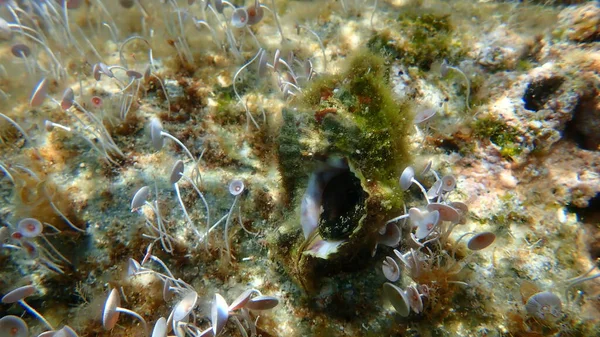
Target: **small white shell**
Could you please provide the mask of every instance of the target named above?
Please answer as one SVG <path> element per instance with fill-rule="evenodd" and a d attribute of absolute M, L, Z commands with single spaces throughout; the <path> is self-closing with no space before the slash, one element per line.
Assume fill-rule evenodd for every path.
<path fill-rule="evenodd" d="M 3 244 L 10 236 L 9 230 L 8 227 L 0 227 L 0 247 L 2 246 L 2 242 Z"/>
<path fill-rule="evenodd" d="M 404 191 L 408 190 L 412 184 L 412 179 L 414 178 L 415 174 L 414 170 L 411 166 L 407 166 L 403 171 L 399 179 L 401 189 Z"/>
<path fill-rule="evenodd" d="M 418 124 L 426 121 L 430 119 L 436 115 L 436 109 L 432 108 L 424 108 L 419 111 L 415 116 L 413 122 L 414 124 Z"/>
<path fill-rule="evenodd" d="M 21 245 L 24 249 L 29 259 L 33 260 L 38 258 L 39 256 L 39 251 L 36 245 L 30 242 L 25 240 L 21 240 L 20 243 Z"/>
<path fill-rule="evenodd" d="M 547 316 L 549 314 L 556 318 L 559 316 L 562 309 L 562 304 L 560 298 L 556 295 L 550 292 L 540 292 L 535 294 L 528 299 L 525 306 L 527 312 L 531 315 L 541 319 L 547 319 L 552 318 Z"/>
<path fill-rule="evenodd" d="M 421 176 L 423 176 L 427 174 L 431 169 L 432 165 L 432 160 L 429 160 L 425 167 L 423 169 L 421 173 Z"/>
<path fill-rule="evenodd" d="M 407 287 L 406 292 L 410 305 L 413 311 L 418 314 L 422 312 L 423 308 L 423 303 L 419 293 L 415 287 L 411 285 L 411 286 Z"/>
<path fill-rule="evenodd" d="M 133 79 L 139 79 L 143 78 L 143 74 L 137 71 L 133 70 L 127 70 L 126 73 L 127 76 Z"/>
<path fill-rule="evenodd" d="M 167 323 L 165 318 L 164 317 L 160 317 L 155 324 L 151 337 L 166 337 L 167 335 Z"/>
<path fill-rule="evenodd" d="M 382 270 L 384 275 L 388 281 L 392 282 L 396 282 L 400 277 L 400 270 L 396 262 L 392 257 L 388 256 L 387 256 L 384 261 L 382 266 Z"/>
<path fill-rule="evenodd" d="M 228 310 L 230 311 L 234 311 L 243 307 L 244 307 L 254 293 L 258 293 L 260 295 L 259 291 L 255 289 L 248 289 L 238 296 L 229 306 Z"/>
<path fill-rule="evenodd" d="M 173 325 L 180 321 L 185 321 L 196 305 L 198 297 L 198 294 L 194 291 L 190 291 L 180 300 L 173 310 Z"/>
<path fill-rule="evenodd" d="M 476 235 L 470 239 L 467 245 L 468 249 L 475 251 L 484 249 L 491 245 L 495 240 L 496 236 L 494 233 L 490 232 L 483 232 Z"/>
<path fill-rule="evenodd" d="M 234 196 L 238 196 L 239 195 L 244 191 L 245 187 L 243 180 L 239 179 L 235 179 L 231 181 L 229 185 L 229 193 Z"/>
<path fill-rule="evenodd" d="M 103 318 L 103 326 L 105 330 L 111 330 L 116 324 L 118 320 L 119 316 L 119 311 L 118 313 L 117 308 L 120 304 L 120 298 L 116 288 L 113 288 L 110 293 L 105 303 L 105 304 L 102 316 Z"/>
<path fill-rule="evenodd" d="M 64 111 L 68 109 L 73 105 L 74 101 L 74 91 L 69 86 L 63 93 L 63 95 L 61 101 L 61 107 Z"/>
<path fill-rule="evenodd" d="M 217 336 L 221 331 L 225 325 L 227 321 L 229 316 L 228 305 L 225 299 L 220 294 L 216 293 L 214 300 L 212 304 L 211 313 L 211 320 L 213 331 L 214 336 Z"/>
<path fill-rule="evenodd" d="M 148 186 L 144 186 L 137 191 L 136 192 L 133 197 L 131 203 L 131 210 L 133 211 L 143 206 L 144 205 L 149 194 L 150 190 Z"/>
<path fill-rule="evenodd" d="M 267 65 L 267 60 L 266 51 L 262 50 L 261 53 L 261 54 L 258 60 L 258 77 L 261 78 L 265 76 L 266 75 Z"/>
<path fill-rule="evenodd" d="M 169 179 L 171 184 L 174 184 L 178 182 L 181 178 L 183 174 L 184 170 L 184 165 L 183 161 L 179 160 L 174 164 L 174 165 L 171 172 L 170 177 Z"/>
<path fill-rule="evenodd" d="M 382 244 L 389 247 L 396 247 L 401 239 L 401 233 L 398 227 L 395 223 L 387 223 L 384 228 L 384 232 L 379 234 L 377 241 L 378 244 Z"/>
<path fill-rule="evenodd" d="M 78 337 L 77 333 L 69 326 L 67 325 L 65 325 L 54 334 L 53 337 Z"/>
<path fill-rule="evenodd" d="M 252 310 L 269 310 L 275 308 L 279 303 L 279 299 L 276 297 L 264 295 L 260 295 L 251 299 L 246 303 L 245 308 Z"/>
<path fill-rule="evenodd" d="M 439 211 L 441 221 L 448 221 L 453 223 L 457 223 L 461 220 L 460 214 L 457 210 L 450 206 L 445 204 L 437 203 L 431 203 L 427 205 L 427 210 L 431 212 L 435 211 Z"/>
<path fill-rule="evenodd" d="M 0 318 L 0 335 L 4 336 L 21 337 L 25 337 L 29 336 L 28 326 L 22 319 L 16 316 L 8 315 Z"/>
<path fill-rule="evenodd" d="M 150 121 L 150 131 L 151 141 L 153 146 L 156 150 L 160 150 L 163 147 L 164 143 L 164 139 L 162 135 L 162 131 L 163 129 L 162 125 L 158 119 L 154 118 Z"/>
<path fill-rule="evenodd" d="M 42 234 L 43 228 L 43 224 L 38 220 L 34 218 L 24 218 L 18 222 L 17 231 L 24 237 L 29 238 L 33 238 L 38 236 Z"/>
<path fill-rule="evenodd" d="M 264 10 L 258 1 L 254 4 L 248 7 L 246 11 L 248 16 L 247 23 L 249 25 L 254 25 L 260 22 L 264 16 Z"/>
<path fill-rule="evenodd" d="M 172 291 L 171 290 L 172 281 L 169 279 L 167 279 L 164 281 L 162 294 L 163 294 L 163 298 L 165 301 L 166 302 L 170 301 L 173 297 L 174 296 L 174 292 Z"/>
<path fill-rule="evenodd" d="M 449 192 L 455 189 L 456 185 L 456 180 L 454 176 L 450 175 L 445 175 L 447 176 L 443 176 L 441 180 L 442 182 L 442 190 L 446 192 Z"/>
<path fill-rule="evenodd" d="M 437 210 L 430 212 L 422 212 L 416 208 L 410 208 L 409 211 L 409 217 L 414 227 L 418 228 L 417 229 L 415 235 L 418 240 L 423 239 L 427 237 L 436 227 L 438 223 L 440 218 L 440 214 Z"/>
<path fill-rule="evenodd" d="M 429 199 L 433 199 L 437 197 L 438 197 L 442 190 L 442 182 L 441 180 L 437 180 L 431 187 L 427 192 L 427 196 Z"/>
<path fill-rule="evenodd" d="M 19 301 L 31 295 L 35 292 L 35 287 L 30 285 L 26 285 L 15 289 L 11 291 L 2 297 L 1 302 L 7 304 L 14 303 Z"/>
<path fill-rule="evenodd" d="M 465 224 L 466 222 L 469 210 L 467 205 L 465 203 L 461 202 L 450 202 L 449 205 L 458 211 L 460 215 L 460 219 L 458 223 L 461 224 Z"/>
<path fill-rule="evenodd" d="M 248 19 L 248 14 L 245 8 L 236 8 L 231 17 L 231 24 L 236 28 L 243 28 L 247 25 Z"/>
<path fill-rule="evenodd" d="M 30 106 L 33 107 L 37 107 L 41 105 L 45 99 L 47 94 L 48 88 L 48 82 L 46 78 L 43 78 L 37 85 L 34 89 L 31 96 L 30 101 Z"/>
<path fill-rule="evenodd" d="M 406 293 L 400 288 L 390 283 L 386 282 L 383 286 L 383 290 L 384 296 L 387 300 L 389 300 L 392 305 L 399 314 L 404 317 L 408 316 L 410 312 L 410 305 Z"/>
<path fill-rule="evenodd" d="M 128 275 L 129 277 L 134 276 L 138 273 L 141 268 L 141 265 L 135 259 L 131 258 L 129 258 L 128 267 Z"/>

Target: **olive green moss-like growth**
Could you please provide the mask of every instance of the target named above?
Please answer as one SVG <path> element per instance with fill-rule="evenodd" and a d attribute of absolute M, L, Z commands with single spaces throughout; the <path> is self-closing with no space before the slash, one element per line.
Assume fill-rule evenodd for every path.
<path fill-rule="evenodd" d="M 315 289 L 321 276 L 343 270 L 356 270 L 370 265 L 371 252 L 376 242 L 379 230 L 391 216 L 402 209 L 402 194 L 398 185 L 398 178 L 402 169 L 411 162 L 406 138 L 412 121 L 412 111 L 406 103 L 396 101 L 387 82 L 385 59 L 367 50 L 361 50 L 351 56 L 340 74 L 322 76 L 305 89 L 298 109 L 283 109 L 283 122 L 278 141 L 280 169 L 289 199 L 299 206 L 310 174 L 340 159 L 347 163 L 348 171 L 335 175 L 332 180 L 341 179 L 344 183 L 332 183 L 323 190 L 318 237 L 327 240 L 342 240 L 342 245 L 334 252 L 319 257 L 306 253 L 320 239 L 312 236 L 305 240 L 303 236 L 284 236 L 295 239 L 294 243 L 283 243 L 284 237 L 276 233 L 271 239 L 278 247 L 287 247 L 284 252 L 277 253 L 291 274 L 295 275 L 307 290 Z M 296 210 L 279 229 L 288 232 L 292 230 L 300 231 L 300 209 Z M 341 194 L 354 196 L 343 203 Z M 346 214 L 339 217 L 334 214 Z"/>
<path fill-rule="evenodd" d="M 294 194 L 297 187 L 304 188 L 304 184 L 313 167 L 312 160 L 335 156 L 346 158 L 355 169 L 368 180 L 395 190 L 400 171 L 411 162 L 406 139 L 412 118 L 412 113 L 406 102 L 398 102 L 393 98 L 391 88 L 387 85 L 386 68 L 384 59 L 367 50 L 360 50 L 350 57 L 342 74 L 322 76 L 305 89 L 300 108 L 296 110 L 283 109 L 283 123 L 279 137 L 279 151 L 280 169 L 289 195 Z M 401 200 L 394 200 L 392 207 L 401 207 Z"/>
<path fill-rule="evenodd" d="M 519 134 L 516 129 L 497 119 L 492 117 L 485 117 L 475 121 L 472 126 L 474 137 L 482 139 L 488 139 L 500 148 L 500 152 L 503 157 L 509 159 L 512 157 L 517 156 L 523 151 L 518 141 Z"/>
<path fill-rule="evenodd" d="M 383 182 L 389 185 L 395 185 L 400 170 L 409 163 L 408 148 L 406 139 L 412 115 L 408 107 L 395 101 L 387 82 L 384 59 L 367 51 L 361 51 L 350 59 L 348 67 L 343 75 L 344 80 L 340 89 L 340 102 L 349 113 L 348 117 L 355 128 L 347 128 L 347 133 L 340 132 L 336 128 L 342 119 L 335 120 L 338 115 L 329 115 L 324 119 L 323 128 L 326 136 L 335 152 L 345 153 L 357 167 L 365 177 Z M 351 94 L 346 97 L 342 94 Z"/>
<path fill-rule="evenodd" d="M 415 66 L 425 70 L 429 70 L 433 62 L 446 59 L 452 62 L 460 58 L 463 53 L 460 43 L 452 38 L 453 27 L 448 14 L 439 14 L 424 12 L 416 10 L 409 10 L 403 12 L 391 26 L 378 32 L 370 38 L 367 44 L 370 50 L 381 55 L 388 55 L 401 60 L 404 65 Z"/>

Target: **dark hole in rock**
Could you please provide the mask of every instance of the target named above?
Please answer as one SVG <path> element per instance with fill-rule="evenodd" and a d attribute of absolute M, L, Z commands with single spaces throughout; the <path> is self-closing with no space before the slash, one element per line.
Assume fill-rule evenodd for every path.
<path fill-rule="evenodd" d="M 525 109 L 535 111 L 542 109 L 544 105 L 548 100 L 552 94 L 556 92 L 560 86 L 564 81 L 564 79 L 560 77 L 551 77 L 531 82 L 528 86 L 523 97 L 523 100 L 525 104 Z"/>
<path fill-rule="evenodd" d="M 363 190 L 359 179 L 348 169 L 344 169 L 329 180 L 323 191 L 322 200 L 322 211 L 319 222 L 319 232 L 324 239 L 335 240 L 339 240 L 347 238 L 357 226 L 360 219 L 365 214 L 365 201 L 367 197 L 367 193 Z"/>
<path fill-rule="evenodd" d="M 577 214 L 579 221 L 583 223 L 586 231 L 589 235 L 589 246 L 588 248 L 591 260 L 595 260 L 600 257 L 600 193 L 597 193 L 593 198 L 588 201 L 588 207 L 582 208 L 571 206 L 568 207 L 569 211 Z"/>
<path fill-rule="evenodd" d="M 581 148 L 587 150 L 596 151 L 600 151 L 600 97 L 597 92 L 594 91 L 593 93 L 585 95 L 580 99 L 574 111 L 572 119 L 567 124 L 565 130 L 565 137 L 572 140 Z"/>
<path fill-rule="evenodd" d="M 460 153 L 461 149 L 459 145 L 455 139 L 453 138 L 446 138 L 442 140 L 438 142 L 437 141 L 437 146 L 445 151 L 445 153 L 449 154 L 454 153 Z"/>

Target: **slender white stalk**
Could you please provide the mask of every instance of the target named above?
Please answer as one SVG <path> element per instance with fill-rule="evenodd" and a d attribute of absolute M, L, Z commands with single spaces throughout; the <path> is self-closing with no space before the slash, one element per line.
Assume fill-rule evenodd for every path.
<path fill-rule="evenodd" d="M 155 226 L 146 218 L 146 225 L 154 230 L 158 233 L 161 245 L 166 252 L 171 254 L 173 251 L 172 244 L 171 242 L 173 239 L 167 232 L 165 227 L 162 221 L 162 218 L 158 207 L 158 203 L 155 199 L 154 204 L 147 201 L 145 203 L 153 212 L 156 218 L 157 226 Z M 155 193 L 158 198 L 157 187 L 155 184 Z"/>
<path fill-rule="evenodd" d="M 118 40 L 117 36 L 112 27 L 108 24 L 104 22 L 101 24 L 106 27 L 109 31 L 112 39 L 115 44 L 118 44 Z"/>
<path fill-rule="evenodd" d="M 273 0 L 271 0 L 272 5 L 272 13 L 273 15 L 277 26 L 280 34 L 282 43 L 286 41 L 285 40 L 282 28 L 280 24 L 276 10 L 275 1 Z"/>
<path fill-rule="evenodd" d="M 247 104 L 242 101 L 241 97 L 238 92 L 236 86 L 236 82 L 237 78 L 241 72 L 242 71 L 252 63 L 262 54 L 263 50 L 262 47 L 253 58 L 242 66 L 235 74 L 233 78 L 233 86 L 234 92 L 239 102 L 243 104 L 247 116 L 247 118 L 248 116 L 258 130 L 260 128 L 258 124 L 251 114 L 250 113 Z"/>
<path fill-rule="evenodd" d="M 70 227 L 79 232 L 86 233 L 86 230 L 81 229 L 74 225 L 58 208 L 53 202 L 47 190 L 45 184 L 42 189 L 49 202 L 50 206 Z"/>
<path fill-rule="evenodd" d="M 239 223 L 242 228 L 246 233 L 251 235 L 255 235 L 255 236 L 259 234 L 258 232 L 253 232 L 246 229 L 243 223 L 242 217 L 241 206 L 238 206 L 238 219 Z"/>
<path fill-rule="evenodd" d="M 184 204 L 182 200 L 178 183 L 173 183 L 174 187 L 178 201 L 183 211 L 185 217 L 189 225 L 192 230 L 198 237 L 198 238 L 202 238 L 203 237 L 201 233 L 196 229 L 193 222 L 190 217 Z"/>
<path fill-rule="evenodd" d="M 52 59 L 54 62 L 56 66 L 61 72 L 61 73 L 66 74 L 66 70 L 63 67 L 60 62 L 52 51 L 44 42 L 30 34 L 23 31 L 22 32 L 23 36 L 25 36 L 34 41 L 43 47 L 44 49 Z M 14 28 L 15 24 L 9 24 L 9 27 Z M 58 73 L 56 77 L 61 78 L 60 73 Z"/>
<path fill-rule="evenodd" d="M 461 74 L 465 80 L 467 88 L 466 93 L 466 97 L 465 101 L 467 109 L 468 110 L 470 110 L 469 102 L 470 88 L 470 82 L 468 78 L 464 72 L 458 68 L 453 66 L 448 65 L 448 68 L 453 70 Z"/>
<path fill-rule="evenodd" d="M 374 2 L 373 9 L 370 20 L 370 25 L 372 30 L 375 30 L 373 22 L 373 18 L 374 19 L 378 4 L 378 0 L 375 0 Z"/>
<path fill-rule="evenodd" d="M 194 157 L 184 144 L 175 137 L 166 132 L 162 131 L 161 130 L 161 135 L 170 139 L 177 143 L 186 153 L 193 163 L 195 163 L 195 159 Z"/>
<path fill-rule="evenodd" d="M 15 182 L 13 176 L 11 175 L 6 166 L 3 165 L 3 163 L 0 163 L 0 170 L 4 172 L 4 174 L 10 179 L 14 186 Z"/>
<path fill-rule="evenodd" d="M 569 301 L 569 293 L 570 289 L 579 284 L 583 282 L 598 278 L 600 278 L 600 273 L 586 277 L 586 275 L 590 274 L 595 268 L 596 270 L 596 265 L 593 265 L 588 271 L 581 275 L 571 279 L 567 280 L 567 285 L 565 289 L 565 298 L 568 305 Z"/>
<path fill-rule="evenodd" d="M 123 50 L 126 45 L 132 41 L 137 40 L 141 40 L 146 43 L 149 49 L 149 58 L 152 65 L 152 49 L 150 44 L 147 39 L 143 37 L 138 35 L 135 35 L 128 38 L 122 42 L 118 50 L 120 61 L 123 67 L 128 68 L 128 64 L 123 54 Z"/>
<path fill-rule="evenodd" d="M 33 142 L 29 137 L 26 132 L 22 129 L 18 123 L 17 123 L 12 119 L 2 113 L 0 113 L 0 117 L 4 118 L 4 119 L 16 128 L 23 136 L 23 137 L 29 145 L 29 146 L 33 146 Z M 40 153 L 37 148 L 33 147 L 34 150 L 39 158 L 43 158 L 42 157 Z"/>
<path fill-rule="evenodd" d="M 206 211 L 206 230 L 205 234 L 203 238 L 208 238 L 209 228 L 210 224 L 210 211 L 209 206 L 203 194 L 199 189 L 197 185 L 191 179 L 184 175 L 183 174 L 182 178 L 189 182 L 195 190 L 201 199 L 205 207 Z M 208 239 L 205 242 L 205 248 L 208 249 Z"/>
<path fill-rule="evenodd" d="M 71 265 L 72 265 L 72 263 L 58 251 L 54 245 L 44 236 L 46 235 L 41 235 L 41 237 L 46 243 L 50 248 L 53 253 L 57 255 L 60 259 L 61 260 Z M 52 256 L 52 254 L 48 254 L 51 256 Z"/>
<path fill-rule="evenodd" d="M 304 29 L 313 35 L 317 40 L 321 49 L 323 58 L 323 72 L 324 74 L 327 70 L 327 60 L 325 48 L 321 39 L 317 33 L 306 26 L 300 24 L 297 26 Z"/>
<path fill-rule="evenodd" d="M 159 264 L 167 273 L 171 279 L 175 279 L 175 278 L 172 273 L 163 261 L 159 258 L 153 255 L 150 255 L 150 259 L 155 262 Z"/>
<path fill-rule="evenodd" d="M 390 223 L 395 222 L 400 220 L 405 219 L 409 217 L 409 214 L 403 214 L 403 215 L 396 217 L 387 221 L 386 224 L 386 225 Z"/>
<path fill-rule="evenodd" d="M 29 313 L 33 315 L 38 319 L 51 330 L 54 330 L 53 326 L 37 311 L 26 303 L 23 299 L 17 302 L 26 309 Z"/>
<path fill-rule="evenodd" d="M 141 80 L 139 79 L 138 78 L 137 83 L 135 89 L 132 89 L 131 98 L 125 111 L 124 110 L 123 118 L 121 119 L 126 120 L 128 114 L 131 108 L 132 104 L 136 97 L 139 90 L 141 84 Z"/>
<path fill-rule="evenodd" d="M 194 18 L 194 24 L 197 29 L 200 30 L 201 26 L 208 28 L 211 33 L 213 41 L 217 46 L 219 48 L 221 47 L 222 43 L 220 39 L 218 37 L 215 30 L 204 20 L 200 20 L 196 18 Z"/>
<path fill-rule="evenodd" d="M 258 48 L 260 49 L 262 48 L 259 41 L 258 40 L 256 36 L 252 31 L 250 27 L 251 26 L 246 25 L 246 28 L 249 34 L 252 36 L 253 40 Z"/>
<path fill-rule="evenodd" d="M 159 77 L 152 73 L 151 72 L 151 76 L 157 79 L 161 87 L 167 101 L 168 109 L 167 113 L 170 118 L 171 109 L 171 105 L 168 93 L 165 86 L 164 86 L 163 82 Z"/>
<path fill-rule="evenodd" d="M 138 314 L 135 312 L 125 308 L 119 307 L 117 307 L 116 310 L 118 312 L 124 313 L 132 316 L 139 320 L 143 327 L 146 334 L 147 336 L 148 331 L 147 324 L 145 320 Z"/>
<path fill-rule="evenodd" d="M 475 232 L 467 232 L 460 236 L 453 245 L 454 247 L 452 250 L 451 255 L 452 259 L 455 259 L 455 254 L 458 247 L 458 244 L 465 236 L 470 235 L 478 234 Z"/>
<path fill-rule="evenodd" d="M 234 199 L 233 203 L 227 215 L 224 228 L 224 238 L 227 255 L 227 259 L 228 261 L 231 257 L 230 248 L 229 242 L 228 229 L 231 222 L 231 216 L 233 212 L 233 210 L 239 198 L 238 194 Z"/>
<path fill-rule="evenodd" d="M 112 20 L 111 32 L 113 36 L 115 44 L 119 43 L 118 42 L 118 39 L 119 31 L 115 21 L 114 21 L 113 17 L 103 4 L 102 0 L 97 0 L 96 2 L 98 6 L 106 15 L 106 16 Z"/>

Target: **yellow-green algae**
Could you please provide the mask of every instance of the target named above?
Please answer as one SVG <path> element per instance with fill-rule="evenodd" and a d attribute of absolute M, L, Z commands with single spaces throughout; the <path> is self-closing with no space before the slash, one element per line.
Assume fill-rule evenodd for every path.
<path fill-rule="evenodd" d="M 520 154 L 523 150 L 518 141 L 519 134 L 517 130 L 504 122 L 494 117 L 484 117 L 476 120 L 473 125 L 474 136 L 481 139 L 487 139 L 500 148 L 501 155 L 506 158 L 511 158 Z"/>
<path fill-rule="evenodd" d="M 434 62 L 447 58 L 451 63 L 461 58 L 465 54 L 462 50 L 460 41 L 454 38 L 453 34 L 454 28 L 451 22 L 449 14 L 432 12 L 431 10 L 423 10 L 413 8 L 403 11 L 394 22 L 390 22 L 390 26 L 374 34 L 367 43 L 370 49 L 398 59 L 408 66 L 415 66 L 428 71 Z"/>

